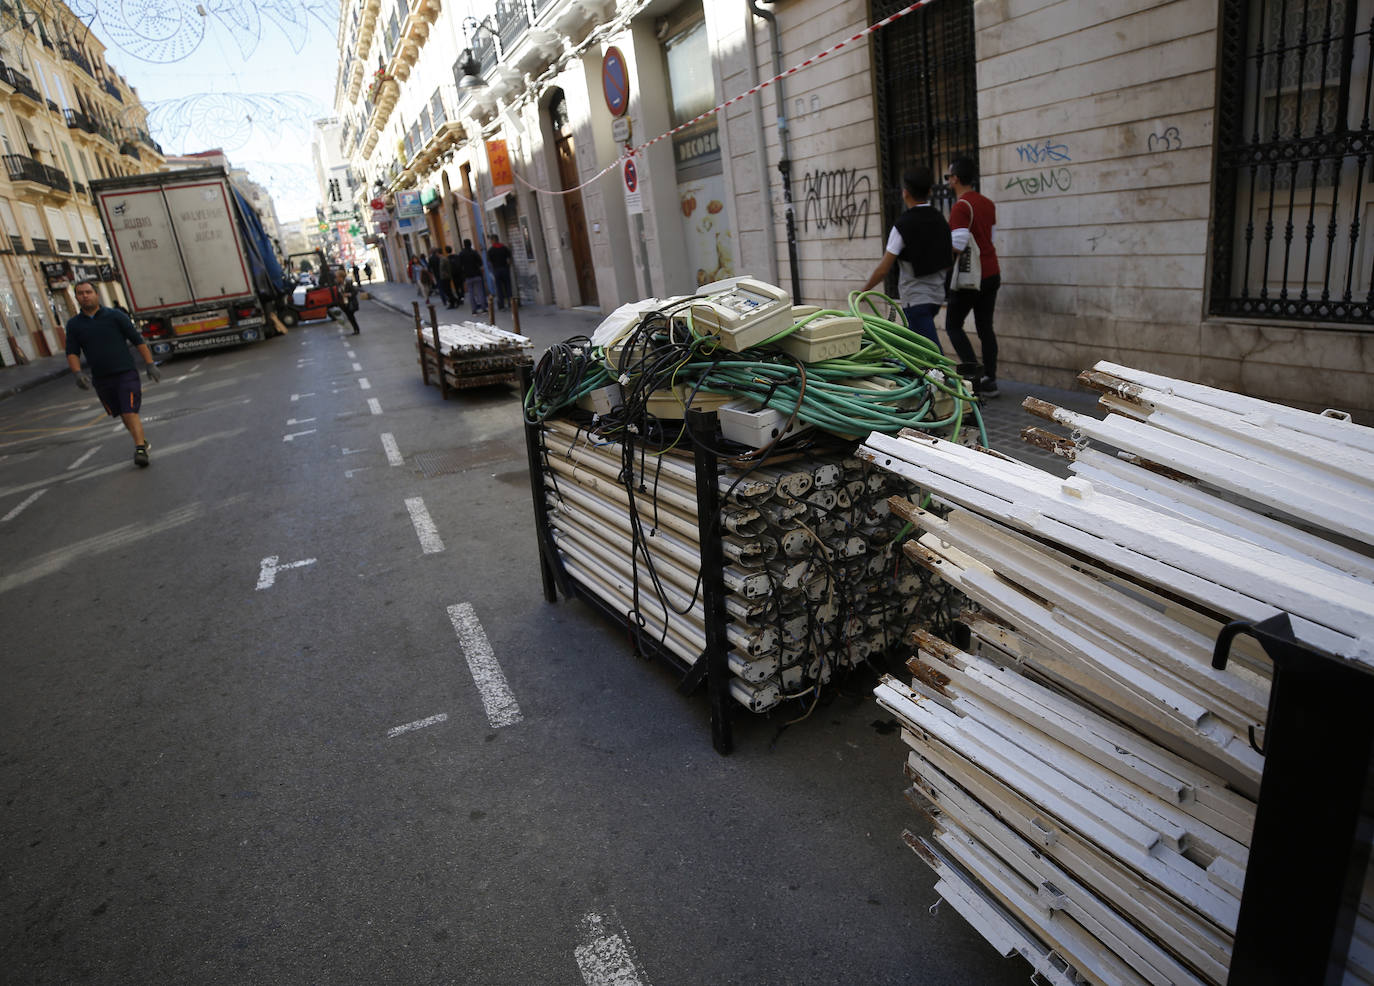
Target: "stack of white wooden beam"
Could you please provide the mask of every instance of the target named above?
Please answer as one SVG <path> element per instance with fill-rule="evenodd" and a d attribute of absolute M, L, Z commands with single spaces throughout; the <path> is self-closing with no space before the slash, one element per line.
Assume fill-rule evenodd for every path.
<path fill-rule="evenodd" d="M 459 323 L 446 323 L 417 334 L 421 360 L 434 370 L 445 374 L 449 387 L 464 388 L 513 381 L 520 367 L 532 363 L 533 342 L 529 338 L 481 322 L 466 321 Z M 436 333 L 438 337 L 437 351 L 433 338 Z"/>
<path fill-rule="evenodd" d="M 1067 458 L 1075 475 L 1066 481 L 1020 462 L 909 432 L 870 436 L 858 455 L 934 495 L 935 513 L 894 497 L 891 508 L 922 531 L 903 547 L 908 556 L 963 592 L 973 604 L 963 615 L 972 643 L 964 649 L 920 630 L 913 633 L 912 684 L 885 677 L 876 697 L 904 726 L 912 800 L 934 821 L 931 836 L 904 835 L 938 875 L 937 891 L 1004 953 L 1021 952 L 1047 981 L 1057 983 L 1225 983 L 1263 763 L 1260 753 L 1268 701 L 1270 662 L 1251 638 L 1237 637 L 1226 671 L 1211 668 L 1212 644 L 1225 622 L 1289 613 L 1297 639 L 1374 672 L 1374 429 L 1101 362 L 1079 379 L 1104 392 L 1105 421 L 1030 400 L 1028 410 L 1074 430 L 1072 439 L 1029 428 L 1026 438 Z M 1374 910 L 1358 921 L 1347 981 L 1374 983 Z M 1123 451 L 1112 456 L 1089 447 L 1094 440 Z"/>
<path fill-rule="evenodd" d="M 888 495 L 910 489 L 894 477 L 850 456 L 809 457 L 741 472 L 726 468 L 718 478 L 722 500 L 720 523 L 732 697 L 752 711 L 766 711 L 787 698 L 810 698 L 836 672 L 896 643 L 915 608 L 920 579 L 913 575 L 893 576 L 893 542 L 901 523 L 890 514 Z M 704 651 L 706 635 L 700 586 L 701 552 L 694 465 L 689 459 L 635 453 L 636 473 L 627 476 L 622 446 L 559 418 L 544 423 L 544 477 L 550 527 L 564 568 L 578 584 L 621 613 L 636 612 L 645 636 L 691 666 Z"/>

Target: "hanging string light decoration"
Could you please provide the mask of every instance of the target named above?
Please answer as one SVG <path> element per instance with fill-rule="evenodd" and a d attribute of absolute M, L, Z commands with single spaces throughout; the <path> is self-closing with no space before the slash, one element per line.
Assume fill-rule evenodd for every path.
<path fill-rule="evenodd" d="M 309 121 L 328 114 L 313 98 L 303 93 L 196 93 L 174 99 L 147 103 L 149 129 L 156 133 L 168 148 L 179 147 L 186 136 L 194 134 L 214 134 L 218 145 L 227 152 L 242 148 L 258 133 L 298 135 L 303 142 L 309 140 Z"/>
<path fill-rule="evenodd" d="M 151 0 L 75 0 L 67 5 L 105 40 L 138 60 L 155 63 L 172 63 L 186 59 L 201 47 L 212 17 L 236 43 L 243 58 L 250 58 L 262 40 L 264 21 L 279 28 L 294 52 L 300 54 L 309 36 L 312 18 L 332 36 L 337 24 L 338 6 L 328 0 Z"/>

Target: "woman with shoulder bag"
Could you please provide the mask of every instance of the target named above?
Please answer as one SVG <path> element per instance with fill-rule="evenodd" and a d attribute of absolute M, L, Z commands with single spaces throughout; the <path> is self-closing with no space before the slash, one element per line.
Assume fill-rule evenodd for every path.
<path fill-rule="evenodd" d="M 972 311 L 982 353 L 982 376 L 975 380 L 975 392 L 985 398 L 997 397 L 999 393 L 996 382 L 998 349 L 993 323 L 996 296 L 1000 283 L 1000 268 L 993 240 L 996 226 L 996 209 L 992 201 L 975 190 L 978 175 L 976 162 L 962 156 L 951 163 L 944 178 L 956 195 L 949 222 L 956 265 L 952 276 L 946 316 L 946 331 L 962 363 L 976 365 L 977 357 L 962 324 Z M 960 271 L 962 259 L 968 268 L 975 262 L 978 270 Z"/>

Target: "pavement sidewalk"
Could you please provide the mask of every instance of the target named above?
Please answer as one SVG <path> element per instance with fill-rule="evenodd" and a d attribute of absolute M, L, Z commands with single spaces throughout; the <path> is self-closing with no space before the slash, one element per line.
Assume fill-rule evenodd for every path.
<path fill-rule="evenodd" d="M 25 364 L 0 367 L 0 400 L 10 397 L 36 386 L 70 374 L 65 355 L 57 355 L 37 358 Z"/>

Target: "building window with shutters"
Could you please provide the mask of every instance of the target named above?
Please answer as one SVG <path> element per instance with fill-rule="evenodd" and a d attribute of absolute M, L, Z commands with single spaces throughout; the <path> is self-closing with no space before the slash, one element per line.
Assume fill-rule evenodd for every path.
<path fill-rule="evenodd" d="M 1374 0 L 1224 0 L 1222 13 L 1213 246 L 1208 307 L 1212 315 L 1367 326 L 1374 317 L 1374 131 L 1371 124 L 1371 57 L 1374 53 Z"/>

